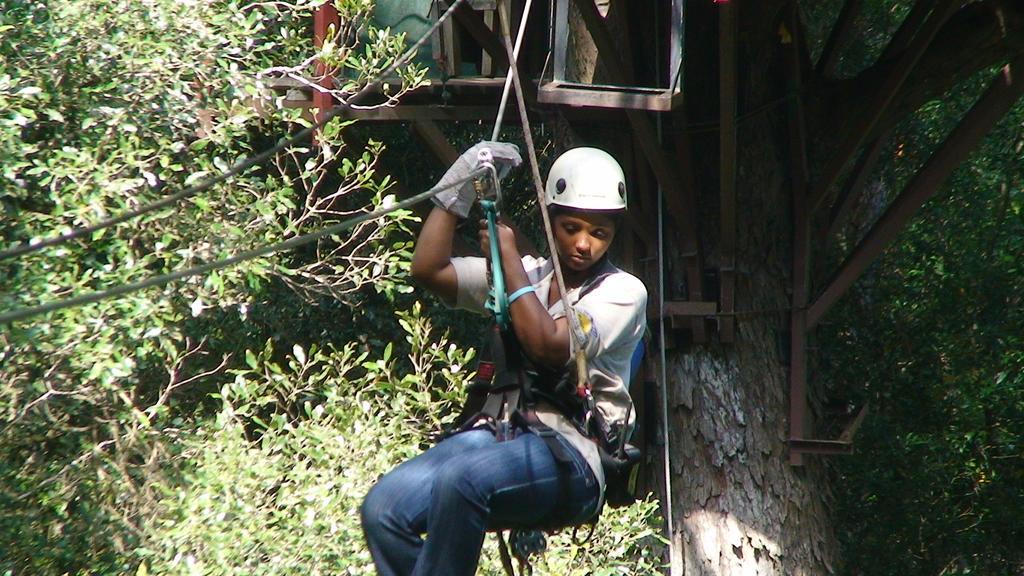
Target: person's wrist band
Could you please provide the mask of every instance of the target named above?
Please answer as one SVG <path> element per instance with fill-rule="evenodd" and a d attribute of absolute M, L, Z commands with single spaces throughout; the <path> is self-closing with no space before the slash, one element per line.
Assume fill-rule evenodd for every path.
<path fill-rule="evenodd" d="M 533 285 L 527 285 L 515 291 L 508 296 L 508 304 L 510 305 L 516 300 L 522 296 L 528 293 L 537 291 Z"/>

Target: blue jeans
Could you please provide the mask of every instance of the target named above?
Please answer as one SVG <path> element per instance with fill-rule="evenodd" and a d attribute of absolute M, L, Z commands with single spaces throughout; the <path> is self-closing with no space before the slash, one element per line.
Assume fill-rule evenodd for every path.
<path fill-rule="evenodd" d="M 488 429 L 463 432 L 448 438 L 416 457 L 400 465 L 380 479 L 367 495 L 361 509 L 363 530 L 378 573 L 382 576 L 474 575 L 486 531 L 500 528 L 529 527 L 546 522 L 556 510 L 570 524 L 582 522 L 593 514 L 599 498 L 599 488 L 593 473 L 581 455 L 566 442 L 559 438 L 572 460 L 568 465 L 558 463 L 543 439 L 531 433 L 523 433 L 510 440 L 499 443 Z M 561 496 L 558 475 L 568 473 L 566 496 Z"/>

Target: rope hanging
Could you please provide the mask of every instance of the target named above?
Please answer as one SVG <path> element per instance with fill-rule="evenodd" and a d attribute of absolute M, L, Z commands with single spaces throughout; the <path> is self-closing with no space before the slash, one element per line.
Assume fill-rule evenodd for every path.
<path fill-rule="evenodd" d="M 540 172 L 520 78 L 518 73 L 516 55 L 512 46 L 508 24 L 509 10 L 507 0 L 498 0 L 498 5 L 502 13 L 500 18 L 503 38 L 510 62 L 509 74 L 516 93 L 518 110 L 531 169 L 531 173 L 545 230 L 545 237 L 550 251 L 554 273 L 560 296 L 569 326 L 570 347 L 577 365 L 577 376 L 581 382 L 589 380 L 586 368 L 586 361 L 580 344 L 583 334 L 579 321 L 568 299 L 564 278 L 557 256 L 557 250 L 549 215 L 544 208 L 545 201 L 543 183 Z M 521 27 L 525 27 L 532 1 L 528 0 L 524 10 Z M 519 34 L 521 39 L 522 29 Z"/>
<path fill-rule="evenodd" d="M 578 391 L 590 401 L 589 390 L 589 378 L 584 351 L 581 344 L 582 332 L 579 321 L 568 298 L 549 215 L 545 207 L 544 189 L 540 173 L 517 65 L 517 59 L 533 0 L 526 1 L 516 42 L 513 48 L 509 26 L 510 11 L 507 0 L 498 0 L 499 17 L 503 39 L 509 61 L 509 68 L 491 140 L 496 140 L 499 134 L 510 85 L 514 87 L 523 134 L 531 169 L 532 178 L 537 197 L 559 294 L 569 327 L 570 349 L 575 360 L 577 369 Z M 508 576 L 516 576 L 509 557 L 508 548 L 503 535 L 499 530 L 498 539 L 502 565 Z M 520 574 L 533 574 L 528 555 L 524 554 L 519 560 Z M 490 236 L 490 242 L 495 243 L 497 238 Z"/>
<path fill-rule="evenodd" d="M 511 86 L 514 79 L 517 75 L 518 56 L 525 33 L 526 24 L 532 7 L 532 0 L 526 0 L 515 44 L 510 55 L 510 66 L 506 76 L 496 119 L 491 138 L 492 142 L 498 139 Z M 508 22 L 504 19 L 509 16 L 507 5 L 505 11 L 498 15 L 502 22 L 503 38 L 508 46 Z"/>

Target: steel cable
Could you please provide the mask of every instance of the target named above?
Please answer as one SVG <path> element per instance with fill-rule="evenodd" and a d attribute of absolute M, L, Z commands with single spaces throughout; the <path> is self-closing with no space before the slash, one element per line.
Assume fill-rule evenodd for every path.
<path fill-rule="evenodd" d="M 292 249 L 308 244 L 327 236 L 337 234 L 364 222 L 375 219 L 395 211 L 409 207 L 444 191 L 470 181 L 487 172 L 487 168 L 477 168 L 467 177 L 446 185 L 433 188 L 387 207 L 357 216 L 314 232 L 300 236 L 278 243 L 249 250 L 224 259 L 153 277 L 130 284 L 124 284 L 108 289 L 35 306 L 22 308 L 0 314 L 0 325 L 14 322 L 63 309 L 96 302 L 116 296 L 120 296 L 151 287 L 158 286 L 189 277 L 203 274 L 276 252 Z"/>

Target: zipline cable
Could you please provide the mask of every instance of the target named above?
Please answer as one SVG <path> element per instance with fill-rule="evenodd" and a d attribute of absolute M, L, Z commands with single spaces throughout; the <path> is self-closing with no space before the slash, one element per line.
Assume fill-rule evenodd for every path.
<path fill-rule="evenodd" d="M 664 201 L 663 188 L 659 182 L 657 190 L 658 270 L 658 315 L 659 360 L 658 364 L 661 388 L 660 408 L 662 441 L 661 453 L 663 480 L 665 488 L 664 503 L 662 513 L 665 518 L 669 552 L 669 576 L 679 576 L 682 572 L 681 551 L 677 547 L 674 505 L 674 496 L 672 492 L 671 443 L 671 436 L 669 428 L 669 393 L 666 350 L 665 346 L 666 338 L 665 289 Z M 661 125 L 659 120 L 659 139 Z"/>
<path fill-rule="evenodd" d="M 238 162 L 225 172 L 157 201 L 142 206 L 134 210 L 59 235 L 0 251 L 0 261 L 30 253 L 66 242 L 103 229 L 123 223 L 148 213 L 156 211 L 203 192 L 215 185 L 228 180 L 239 174 L 265 162 L 282 150 L 311 137 L 315 131 L 321 128 L 382 82 L 390 74 L 408 62 L 424 42 L 444 23 L 464 0 L 455 0 L 452 4 L 438 19 L 425 34 L 387 68 L 349 98 L 341 101 L 341 106 L 332 108 L 318 121 L 285 140 L 257 155 Z"/>
<path fill-rule="evenodd" d="M 500 329 L 505 330 L 509 327 L 509 306 L 508 297 L 505 291 L 504 273 L 501 266 L 500 251 L 498 244 L 497 223 L 501 207 L 500 183 L 495 172 L 492 177 L 494 189 L 497 194 L 494 200 L 480 198 L 480 204 L 486 217 L 490 247 L 489 269 L 491 278 L 491 293 L 487 306 L 494 314 L 496 322 Z M 513 74 L 517 67 L 518 55 L 524 35 L 532 0 L 527 0 L 522 16 L 516 44 L 509 58 L 509 65 L 495 120 L 491 141 L 497 141 L 499 135 L 513 80 Z M 499 9 L 499 18 L 505 19 L 509 16 Z M 494 170 L 492 162 L 489 167 Z M 507 21 L 503 21 L 507 29 Z"/>
<path fill-rule="evenodd" d="M 96 302 L 112 297 L 119 296 L 193 276 L 200 275 L 272 253 L 291 249 L 315 242 L 321 238 L 339 233 L 362 223 L 411 206 L 446 190 L 466 183 L 486 173 L 487 168 L 477 168 L 467 177 L 446 185 L 433 188 L 384 208 L 360 215 L 311 233 L 300 236 L 278 243 L 249 250 L 224 259 L 153 277 L 144 280 L 45 304 L 23 308 L 0 314 L 0 325 L 14 322 L 63 309 Z"/>

